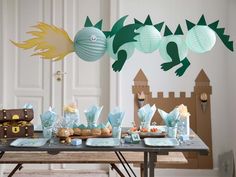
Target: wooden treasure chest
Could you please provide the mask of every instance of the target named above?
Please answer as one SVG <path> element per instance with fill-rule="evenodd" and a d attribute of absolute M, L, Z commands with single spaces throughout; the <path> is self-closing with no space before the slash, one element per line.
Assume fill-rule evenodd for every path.
<path fill-rule="evenodd" d="M 30 121 L 33 119 L 34 115 L 33 109 L 2 109 L 4 110 L 0 110 L 0 138 L 8 138 L 27 137 L 31 137 L 33 136 L 34 128 L 33 124 Z"/>

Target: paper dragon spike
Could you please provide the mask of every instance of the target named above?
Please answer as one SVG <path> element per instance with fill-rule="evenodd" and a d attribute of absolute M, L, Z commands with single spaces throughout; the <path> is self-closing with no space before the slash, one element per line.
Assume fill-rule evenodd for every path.
<path fill-rule="evenodd" d="M 187 57 L 188 49 L 197 53 L 203 53 L 212 49 L 216 41 L 216 33 L 227 48 L 232 51 L 234 50 L 233 45 L 233 41 L 230 41 L 229 35 L 224 34 L 225 28 L 218 28 L 219 20 L 207 25 L 204 15 L 203 14 L 196 25 L 192 21 L 186 20 L 187 29 L 188 31 L 184 40 L 183 37 L 183 30 L 179 24 L 173 34 L 167 25 L 165 27 L 164 36 L 161 35 L 161 30 L 164 24 L 164 22 L 153 24 L 149 14 L 143 23 L 136 19 L 134 19 L 134 23 L 125 25 L 123 24 L 128 16 L 121 17 L 113 26 L 110 31 L 102 31 L 102 19 L 94 25 L 88 17 L 86 19 L 83 30 L 78 31 L 72 42 L 69 36 L 64 30 L 48 24 L 41 22 L 32 27 L 37 30 L 27 32 L 34 37 L 20 43 L 12 41 L 11 42 L 18 47 L 24 49 L 34 48 L 34 52 L 33 55 L 38 55 L 42 57 L 42 59 L 57 60 L 62 60 L 70 53 L 74 52 L 82 59 L 90 62 L 98 60 L 107 52 L 109 56 L 115 60 L 112 66 L 114 71 L 121 71 L 127 59 L 128 59 L 133 55 L 135 48 L 140 51 L 146 53 L 151 53 L 159 49 L 161 56 L 165 62 L 161 64 L 161 69 L 167 71 L 176 66 L 182 64 L 175 72 L 177 76 L 182 76 L 190 65 L 190 63 Z"/>

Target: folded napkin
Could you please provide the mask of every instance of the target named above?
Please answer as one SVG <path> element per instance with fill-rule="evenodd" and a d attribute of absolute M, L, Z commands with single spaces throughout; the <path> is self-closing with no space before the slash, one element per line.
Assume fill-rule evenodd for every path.
<path fill-rule="evenodd" d="M 178 108 L 173 109 L 170 113 L 166 113 L 166 112 L 160 109 L 158 109 L 158 113 L 159 112 L 167 127 L 176 127 L 178 122 L 179 122 L 180 116 L 179 117 L 180 113 Z"/>
<path fill-rule="evenodd" d="M 23 107 L 23 108 L 28 109 L 33 109 L 33 108 L 32 104 L 28 103 L 26 103 Z"/>
<path fill-rule="evenodd" d="M 112 127 L 120 127 L 124 116 L 125 112 L 122 112 L 119 108 L 115 108 L 112 112 L 109 113 L 108 117 L 109 123 L 110 123 Z"/>
<path fill-rule="evenodd" d="M 148 125 L 146 124 L 150 125 L 151 120 L 153 117 L 156 111 L 156 108 L 155 103 L 152 107 L 148 104 L 144 105 L 146 106 L 141 107 L 138 111 L 138 115 L 140 123 L 140 124 L 144 124 Z"/>
<path fill-rule="evenodd" d="M 84 110 L 85 115 L 87 119 L 88 127 L 89 128 L 93 128 L 97 126 L 96 124 L 101 112 L 103 108 L 103 106 L 99 107 L 100 106 L 92 106 L 88 108 L 89 109 Z"/>
<path fill-rule="evenodd" d="M 79 111 L 76 104 L 75 103 L 71 103 L 71 104 L 64 106 L 64 121 L 65 127 L 69 128 L 73 128 L 78 127 L 80 120 Z"/>
<path fill-rule="evenodd" d="M 56 119 L 57 115 L 51 107 L 49 107 L 48 111 L 47 111 L 40 115 L 42 125 L 43 129 L 45 127 L 53 127 L 56 121 Z"/>

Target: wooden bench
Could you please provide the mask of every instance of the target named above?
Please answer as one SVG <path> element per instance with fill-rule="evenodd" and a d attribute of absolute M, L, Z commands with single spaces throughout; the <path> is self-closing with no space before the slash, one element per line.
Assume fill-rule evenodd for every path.
<path fill-rule="evenodd" d="M 5 164 L 30 164 L 35 163 L 33 164 L 44 163 L 108 163 L 110 164 L 121 163 L 114 152 L 60 152 L 59 154 L 53 155 L 49 154 L 45 152 L 37 151 L 39 152 L 22 152 L 18 151 L 20 152 L 6 152 L 2 157 L 0 160 L 0 163 Z M 168 164 L 186 164 L 187 160 L 183 154 L 184 153 L 178 152 L 170 152 L 169 155 L 158 155 L 157 157 L 157 161 L 156 166 Z M 141 176 L 143 176 L 143 165 L 142 165 L 144 157 L 143 153 L 137 152 L 124 152 L 121 154 L 123 154 L 128 163 L 132 163 L 136 166 L 140 167 Z"/>

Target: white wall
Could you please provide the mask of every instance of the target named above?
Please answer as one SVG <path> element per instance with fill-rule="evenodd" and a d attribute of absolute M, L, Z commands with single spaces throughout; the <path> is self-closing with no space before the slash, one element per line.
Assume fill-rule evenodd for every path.
<path fill-rule="evenodd" d="M 235 155 L 234 157 L 236 157 L 236 142 L 234 136 L 236 135 L 236 131 L 235 127 L 236 123 L 236 116 L 235 112 L 236 104 L 236 92 L 235 94 L 236 86 L 236 79 L 235 77 L 236 73 L 235 69 L 236 63 L 236 53 L 234 52 L 235 53 L 230 53 L 229 52 L 227 62 L 228 60 L 228 99 L 226 105 L 228 106 L 229 112 L 228 117 L 229 115 L 230 121 L 230 126 L 227 128 L 230 130 L 229 133 L 228 138 L 230 141 L 229 151 L 231 149 L 235 150 L 234 151 Z M 236 10 L 236 1 L 234 0 L 229 0 L 229 22 L 228 20 L 229 26 L 229 31 L 233 40 L 236 41 L 236 32 L 235 34 L 236 29 L 236 25 L 235 21 L 236 13 L 235 8 Z"/>
<path fill-rule="evenodd" d="M 133 97 L 131 87 L 133 83 L 133 79 L 140 68 L 142 68 L 149 80 L 149 84 L 154 96 L 157 91 L 164 91 L 167 95 L 167 92 L 172 91 L 178 92 L 181 91 L 185 91 L 190 93 L 193 89 L 195 78 L 202 68 L 204 69 L 211 81 L 211 84 L 213 88 L 212 103 L 212 125 L 213 147 L 214 167 L 217 167 L 217 159 L 218 155 L 228 149 L 228 145 L 230 141 L 228 137 L 228 129 L 231 119 L 228 115 L 227 96 L 227 56 L 228 50 L 218 38 L 215 46 L 210 52 L 202 54 L 196 54 L 192 52 L 189 52 L 188 57 L 191 62 L 191 65 L 183 76 L 179 78 L 175 76 L 173 69 L 167 72 L 162 71 L 159 65 L 163 62 L 157 51 L 151 54 L 145 54 L 136 50 L 133 56 L 125 65 L 120 74 L 120 94 L 119 101 L 121 107 L 126 110 L 126 116 L 123 125 L 131 125 L 131 121 L 133 118 Z M 221 27 L 227 27 L 228 9 L 227 1 L 217 0 L 201 0 L 195 1 L 181 0 L 183 1 L 169 0 L 164 1 L 158 0 L 151 0 L 147 1 L 141 0 L 121 0 L 119 7 L 119 15 L 121 16 L 129 14 L 129 18 L 128 21 L 131 22 L 135 18 L 144 21 L 147 15 L 150 14 L 154 23 L 164 21 L 170 28 L 173 32 L 179 23 L 181 25 L 185 33 L 187 30 L 185 23 L 185 19 L 189 19 L 190 21 L 197 22 L 201 15 L 205 14 L 207 22 L 211 23 L 219 18 Z"/>

